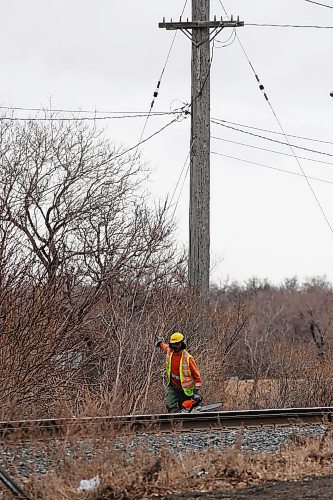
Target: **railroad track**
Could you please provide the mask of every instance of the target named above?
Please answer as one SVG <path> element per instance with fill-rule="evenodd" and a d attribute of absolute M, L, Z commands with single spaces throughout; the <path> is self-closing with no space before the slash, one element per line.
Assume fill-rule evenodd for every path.
<path fill-rule="evenodd" d="M 225 431 L 237 428 L 251 428 L 269 426 L 288 426 L 295 425 L 300 426 L 312 424 L 328 424 L 333 422 L 333 407 L 316 407 L 314 408 L 292 408 L 228 411 L 180 414 L 134 415 L 129 415 L 114 417 L 93 417 L 62 419 L 46 419 L 0 422 L 0 440 L 3 444 L 13 442 L 17 444 L 22 441 L 45 440 L 57 438 L 64 439 L 68 436 L 72 439 L 92 436 L 117 437 L 125 434 L 171 432 L 176 431 L 182 432 L 218 430 Z M 27 500 L 31 499 L 6 471 L 0 468 L 0 481 L 15 497 Z"/>
<path fill-rule="evenodd" d="M 14 439 L 23 440 L 57 438 L 62 438 L 78 435 L 86 437 L 93 434 L 97 431 L 99 435 L 111 433 L 118 435 L 136 433 L 144 433 L 169 432 L 173 431 L 186 432 L 205 430 L 222 430 L 230 428 L 244 427 L 273 426 L 297 424 L 299 425 L 329 423 L 333 421 L 333 407 L 316 407 L 312 408 L 293 408 L 225 411 L 198 413 L 161 414 L 147 415 L 129 415 L 113 417 L 92 417 L 61 419 L 46 419 L 0 422 L 0 440 L 3 442 Z"/>

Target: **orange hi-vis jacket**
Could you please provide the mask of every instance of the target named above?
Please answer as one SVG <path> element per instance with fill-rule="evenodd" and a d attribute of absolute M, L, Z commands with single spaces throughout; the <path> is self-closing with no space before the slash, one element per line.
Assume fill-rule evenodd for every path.
<path fill-rule="evenodd" d="M 192 396 L 194 392 L 194 389 L 200 389 L 201 385 L 201 376 L 193 357 L 185 350 L 174 354 L 167 343 L 163 342 L 159 345 L 167 353 L 166 360 L 167 380 L 169 384 L 173 385 L 175 388 L 182 389 L 187 396 Z"/>

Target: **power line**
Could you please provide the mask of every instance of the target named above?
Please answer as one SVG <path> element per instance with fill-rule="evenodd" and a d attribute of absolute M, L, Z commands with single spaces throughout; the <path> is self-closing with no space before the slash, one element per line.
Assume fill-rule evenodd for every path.
<path fill-rule="evenodd" d="M 91 114 L 124 115 L 125 116 L 114 116 L 98 117 L 90 118 L 92 117 L 72 118 L 51 118 L 55 121 L 66 120 L 107 120 L 119 118 L 144 117 L 151 115 L 161 116 L 174 114 L 171 112 L 155 112 L 150 109 L 149 111 L 107 111 L 103 110 L 71 109 L 56 108 L 56 109 L 32 107 L 4 106 L 0 106 L 0 109 L 11 111 L 24 111 L 48 113 L 67 113 L 80 114 L 84 113 Z M 158 90 L 170 56 L 177 33 L 176 30 L 163 67 L 158 82 L 157 87 L 154 93 L 153 98 L 157 97 Z M 22 121 L 26 119 L 22 117 L 6 117 L 7 120 L 18 120 Z M 27 118 L 30 120 L 38 120 L 45 121 L 50 120 L 50 118 Z M 185 10 L 188 0 L 186 0 L 181 15 L 182 16 Z M 153 100 L 151 107 L 153 107 Z"/>
<path fill-rule="evenodd" d="M 314 177 L 303 175 L 304 174 L 298 172 L 294 172 L 276 167 L 255 162 L 241 158 L 236 157 L 216 152 L 212 152 L 212 154 L 239 161 L 253 165 L 262 167 L 293 175 L 294 175 L 321 182 L 331 184 L 333 184 L 333 181 L 329 181 L 324 179 Z"/>
<path fill-rule="evenodd" d="M 306 176 L 303 168 L 299 160 L 296 155 L 292 145 L 291 145 L 287 136 L 285 135 L 286 140 L 288 143 L 297 163 L 308 185 L 317 204 L 330 230 L 333 235 L 333 228 L 315 192 L 310 182 L 308 177 Z M 284 133 L 284 129 L 272 105 L 268 99 L 267 101 L 273 113 L 282 132 Z"/>
<path fill-rule="evenodd" d="M 224 123 L 238 126 L 264 132 L 273 134 L 278 135 L 284 135 L 283 133 L 266 129 L 239 123 L 226 120 L 223 119 L 213 118 L 213 120 Z M 301 136 L 286 134 L 289 137 L 303 140 L 333 145 L 333 142 Z"/>
<path fill-rule="evenodd" d="M 192 107 L 195 101 L 201 96 L 206 84 L 211 72 L 212 63 L 213 63 L 214 54 L 215 44 L 215 40 L 213 40 L 211 51 L 211 53 L 208 70 L 207 69 L 207 73 L 203 82 L 200 89 L 194 99 L 192 99 L 190 104 L 186 106 L 188 109 Z"/>
<path fill-rule="evenodd" d="M 12 111 L 29 111 L 49 113 L 72 113 L 78 114 L 82 113 L 93 114 L 107 114 L 111 115 L 116 114 L 123 114 L 127 115 L 134 114 L 147 114 L 147 111 L 116 111 L 94 110 L 89 110 L 79 109 L 81 110 L 75 109 L 76 110 L 70 109 L 61 109 L 45 108 L 41 108 L 31 107 L 33 108 L 22 107 L 0 106 L 0 110 L 1 109 Z M 152 114 L 157 114 L 162 113 L 167 114 L 170 112 L 165 112 L 159 111 L 161 112 L 152 112 Z"/>
<path fill-rule="evenodd" d="M 172 216 L 172 218 L 174 217 L 181 195 L 185 182 L 189 172 L 190 167 L 190 163 L 189 159 L 194 145 L 195 139 L 193 139 L 189 151 L 175 187 L 171 199 L 171 203 L 175 195 L 175 193 L 187 164 L 188 163 L 187 169 L 185 174 L 175 206 Z M 181 108 L 184 115 L 189 115 L 190 113 L 189 109 L 191 108 L 196 100 L 201 95 L 203 91 L 207 81 L 210 74 L 212 64 L 214 55 L 215 39 L 212 44 L 211 55 L 208 70 L 202 85 L 198 93 L 194 99 L 192 99 L 189 105 L 185 103 L 183 107 Z M 183 11 L 183 13 L 185 9 L 185 5 Z"/>
<path fill-rule="evenodd" d="M 328 156 L 333 157 L 333 154 L 300 146 L 294 144 L 290 144 L 289 140 L 287 138 L 287 142 L 279 141 L 279 140 L 263 136 L 262 135 L 247 131 L 243 130 L 242 129 L 221 123 L 217 122 L 214 120 L 211 121 L 217 125 L 233 130 L 249 135 L 260 138 L 265 140 L 295 148 L 303 150 L 317 154 L 325 155 Z"/>
<path fill-rule="evenodd" d="M 185 182 L 186 179 L 188 175 L 190 167 L 190 162 L 189 160 L 186 172 L 184 177 L 183 180 L 180 190 L 179 195 L 176 202 L 173 214 L 173 218 L 174 217 L 181 195 Z"/>
<path fill-rule="evenodd" d="M 218 47 L 215 47 L 218 49 L 227 47 L 233 44 L 236 39 L 236 31 L 235 27 L 232 31 L 231 35 L 229 36 L 227 40 L 223 41 L 216 39 L 215 38 L 215 42 L 220 44 L 222 46 Z"/>
<path fill-rule="evenodd" d="M 172 219 L 174 218 L 182 192 L 185 182 L 186 178 L 187 178 L 190 167 L 190 162 L 189 160 L 190 156 L 195 140 L 193 140 L 189 151 L 178 179 L 172 195 L 171 198 L 170 203 L 172 203 L 172 201 L 176 192 L 179 183 L 187 164 L 187 169 L 181 186 L 177 200 L 175 204 L 174 210 L 172 215 Z"/>
<path fill-rule="evenodd" d="M 178 186 L 188 161 L 193 147 L 194 141 L 195 140 L 193 140 L 188 153 L 185 161 L 180 174 L 177 181 L 171 197 L 170 202 L 171 204 L 172 202 L 174 197 Z"/>
<path fill-rule="evenodd" d="M 176 30 L 173 37 L 170 48 L 168 52 L 166 60 L 164 65 L 159 79 L 159 83 L 160 83 L 166 68 L 168 62 L 174 45 L 176 37 L 177 37 L 178 31 Z M 188 0 L 185 0 L 185 2 L 181 13 L 180 16 L 181 18 L 184 13 Z M 159 85 L 158 86 L 159 88 Z"/>
<path fill-rule="evenodd" d="M 270 24 L 250 23 L 244 23 L 244 26 L 266 27 L 289 28 L 302 28 L 329 29 L 333 29 L 333 26 L 313 25 L 303 25 L 283 24 Z"/>
<path fill-rule="evenodd" d="M 213 40 L 212 45 L 210 58 L 208 70 L 200 89 L 197 93 L 197 95 L 192 99 L 191 100 L 190 104 L 188 104 L 184 103 L 184 107 L 181 109 L 183 109 L 187 108 L 187 112 L 190 113 L 189 109 L 193 106 L 194 102 L 201 96 L 206 84 L 211 72 L 211 69 L 213 61 L 214 56 L 215 42 L 217 40 Z"/>
<path fill-rule="evenodd" d="M 114 160 L 126 154 L 134 149 L 137 149 L 138 147 L 163 131 L 171 125 L 176 122 L 179 122 L 179 118 L 175 118 L 146 138 L 145 139 L 141 139 L 138 143 L 131 147 L 123 151 L 117 155 L 115 156 L 111 156 L 109 159 Z"/>
<path fill-rule="evenodd" d="M 291 157 L 295 156 L 291 154 L 269 149 L 256 146 L 240 142 L 214 136 L 211 136 L 212 139 L 214 139 L 226 142 L 243 146 L 263 151 L 270 152 L 281 155 Z M 323 164 L 332 165 L 333 167 L 333 162 L 328 162 L 320 160 L 303 157 L 297 156 L 297 158 L 309 161 Z"/>
<path fill-rule="evenodd" d="M 157 83 L 156 88 L 153 94 L 153 100 L 151 101 L 150 108 L 143 127 L 140 137 L 139 142 L 142 140 L 143 135 L 145 131 L 155 102 L 155 100 L 158 96 L 159 90 L 164 73 L 170 57 L 177 35 L 178 31 L 176 30 L 173 37 L 167 56 Z M 185 10 L 188 0 L 185 0 L 185 1 L 180 17 L 182 16 Z"/>
<path fill-rule="evenodd" d="M 300 162 L 295 153 L 293 145 L 291 145 L 289 140 L 283 127 L 269 99 L 263 85 L 261 83 L 258 75 L 255 70 L 253 65 L 237 34 L 237 39 L 246 58 L 257 81 L 260 89 L 263 93 L 264 97 L 268 104 L 277 122 L 280 129 L 284 136 L 303 175 L 316 202 L 332 234 L 333 234 L 333 229 L 323 208 L 309 180 L 306 176 L 303 168 Z M 225 12 L 222 1 L 223 0 L 219 0 L 222 7 Z M 332 154 L 328 156 L 333 156 Z"/>
<path fill-rule="evenodd" d="M 101 121 L 117 119 L 138 118 L 143 118 L 148 116 L 148 112 L 140 114 L 132 115 L 106 116 L 98 117 L 81 117 L 83 116 L 75 117 L 26 117 L 4 116 L 0 116 L 0 121 L 24 121 L 28 122 L 35 121 L 49 121 L 47 122 L 58 121 L 62 122 L 69 121 Z M 169 116 L 184 112 L 182 111 L 175 110 L 168 112 L 154 113 L 153 117 L 154 116 Z"/>
<path fill-rule="evenodd" d="M 331 8 L 332 10 L 333 6 L 317 2 L 313 0 L 304 0 L 307 2 L 315 4 L 323 7 L 330 8 Z"/>
<path fill-rule="evenodd" d="M 229 16 L 221 0 L 219 0 L 219 2 L 226 16 L 229 17 Z"/>

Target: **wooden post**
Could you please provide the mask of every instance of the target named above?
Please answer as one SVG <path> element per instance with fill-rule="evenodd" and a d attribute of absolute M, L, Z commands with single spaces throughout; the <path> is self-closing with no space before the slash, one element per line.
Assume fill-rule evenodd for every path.
<path fill-rule="evenodd" d="M 188 265 L 189 285 L 198 290 L 203 300 L 208 303 L 209 296 L 210 246 L 210 56 L 209 27 L 192 29 L 192 64 L 191 71 L 192 75 L 191 96 L 191 138 L 190 171 L 190 196 L 189 219 L 189 261 Z M 192 21 L 209 22 L 209 0 L 192 0 Z"/>
<path fill-rule="evenodd" d="M 234 28 L 245 25 L 238 18 L 235 22 L 232 16 L 230 20 L 217 20 L 209 21 L 209 12 L 210 0 L 192 0 L 192 20 L 184 22 L 180 19 L 178 23 L 172 21 L 159 23 L 159 27 L 169 30 L 179 29 L 192 41 L 191 96 L 191 141 L 190 164 L 190 196 L 189 219 L 189 258 L 188 273 L 189 285 L 199 293 L 204 302 L 209 302 L 210 241 L 210 63 L 210 41 L 224 28 Z"/>

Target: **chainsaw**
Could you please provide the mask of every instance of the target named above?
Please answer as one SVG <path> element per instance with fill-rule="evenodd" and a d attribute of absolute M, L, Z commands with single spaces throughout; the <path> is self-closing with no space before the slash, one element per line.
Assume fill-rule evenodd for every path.
<path fill-rule="evenodd" d="M 181 406 L 182 406 L 181 413 L 198 413 L 211 411 L 216 409 L 219 408 L 223 407 L 223 403 L 221 402 L 203 406 L 201 406 L 202 398 L 201 399 L 194 400 L 196 399 L 190 399 L 183 402 Z"/>

